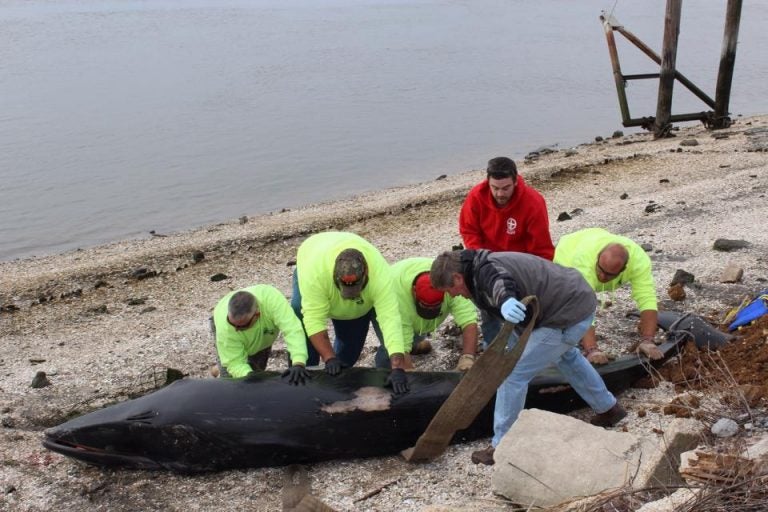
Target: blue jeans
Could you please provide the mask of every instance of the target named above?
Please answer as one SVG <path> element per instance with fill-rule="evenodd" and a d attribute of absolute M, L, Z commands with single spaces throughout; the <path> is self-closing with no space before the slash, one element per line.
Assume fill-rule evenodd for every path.
<path fill-rule="evenodd" d="M 378 322 L 374 317 L 373 322 L 373 327 L 380 344 L 375 355 L 375 368 L 384 368 L 389 369 L 391 368 L 391 364 L 388 352 L 384 345 L 384 338 L 379 326 Z M 411 344 L 405 347 L 405 352 L 410 353 L 415 344 L 425 339 L 427 335 L 422 335 L 414 333 Z"/>
<path fill-rule="evenodd" d="M 489 314 L 483 310 L 480 310 L 481 320 L 481 331 L 483 339 L 482 342 L 482 346 L 485 350 L 493 341 L 498 334 L 501 328 L 502 322 Z"/>
<path fill-rule="evenodd" d="M 351 367 L 358 361 L 367 336 L 370 323 L 375 319 L 375 310 L 371 309 L 368 313 L 359 318 L 348 320 L 331 319 L 335 333 L 333 348 L 337 358 L 346 366 Z M 297 271 L 294 270 L 293 276 L 291 306 L 298 318 L 303 321 L 303 315 L 301 309 L 301 296 L 298 284 Z M 306 336 L 308 355 L 307 366 L 314 366 L 319 364 L 319 354 Z"/>
<path fill-rule="evenodd" d="M 514 422 L 524 406 L 529 382 L 553 362 L 574 389 L 596 413 L 606 412 L 616 404 L 616 398 L 608 390 L 600 375 L 581 353 L 578 347 L 580 340 L 592 324 L 594 314 L 590 314 L 586 319 L 565 329 L 541 327 L 533 330 L 522 356 L 512 372 L 497 390 L 494 418 L 494 433 L 492 444 L 495 448 Z M 507 349 L 511 349 L 517 342 L 518 335 L 514 334 L 509 338 Z"/>

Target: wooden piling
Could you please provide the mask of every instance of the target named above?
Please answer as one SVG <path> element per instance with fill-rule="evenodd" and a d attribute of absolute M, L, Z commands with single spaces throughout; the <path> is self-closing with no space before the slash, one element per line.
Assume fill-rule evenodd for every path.
<path fill-rule="evenodd" d="M 672 97 L 675 75 L 676 57 L 681 15 L 682 0 L 667 0 L 665 19 L 665 27 L 663 39 L 662 61 L 660 74 L 656 116 L 653 129 L 655 138 L 661 138 L 668 134 L 671 126 L 670 121 L 672 102 Z"/>

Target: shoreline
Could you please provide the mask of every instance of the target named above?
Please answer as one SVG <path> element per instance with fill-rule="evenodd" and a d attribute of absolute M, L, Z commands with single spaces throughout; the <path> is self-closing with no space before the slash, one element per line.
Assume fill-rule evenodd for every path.
<path fill-rule="evenodd" d="M 105 470 L 79 465 L 40 446 L 41 431 L 73 413 L 95 409 L 124 396 L 152 368 L 171 367 L 195 378 L 207 378 L 216 357 L 207 322 L 209 311 L 227 291 L 257 283 L 270 283 L 289 296 L 296 249 L 305 236 L 322 229 L 352 230 L 372 242 L 390 262 L 413 256 L 434 256 L 460 242 L 457 223 L 458 209 L 468 189 L 484 177 L 484 171 L 469 171 L 435 181 L 375 192 L 339 202 L 324 203 L 275 214 L 251 217 L 242 225 L 238 220 L 145 240 L 132 240 L 56 255 L 0 263 L 0 370 L 4 376 L 0 391 L 1 430 L 0 478 L 14 489 L 0 496 L 0 508 L 30 511 L 61 509 L 160 510 L 221 509 L 279 510 L 283 476 L 282 467 L 191 476 L 160 472 Z M 768 283 L 768 200 L 768 114 L 738 120 L 731 128 L 710 133 L 701 126 L 681 128 L 675 138 L 653 141 L 649 133 L 579 145 L 569 157 L 563 149 L 528 164 L 518 162 L 519 173 L 547 199 L 552 240 L 583 227 L 600 226 L 648 245 L 661 309 L 687 310 L 705 316 L 718 314 Z M 508 505 L 491 492 L 492 467 L 472 465 L 468 456 L 488 440 L 451 446 L 441 458 L 427 465 L 411 465 L 396 457 L 344 460 L 308 466 L 316 496 L 338 510 L 418 511 L 440 506 L 472 511 L 507 509 Z M 612 306 L 599 312 L 600 344 L 617 353 L 627 349 L 635 326 L 625 315 L 634 305 L 626 288 L 605 296 Z M 625 429 L 645 433 L 664 428 L 671 417 L 653 412 L 648 404 L 666 403 L 676 393 L 670 385 L 650 390 L 633 390 L 619 398 L 630 410 Z M 434 337 L 434 353 L 416 359 L 417 369 L 443 370 L 455 365 L 457 337 L 443 330 Z M 682 303 L 668 299 L 667 288 L 677 268 L 693 273 L 697 280 Z M 750 247 L 725 254 L 711 249 L 716 238 L 745 239 Z M 734 284 L 720 283 L 720 273 L 729 262 L 744 269 L 743 280 Z M 39 390 L 29 386 L 37 371 L 46 371 L 52 384 Z M 370 334 L 359 365 L 369 365 L 377 344 Z M 277 341 L 268 369 L 282 369 L 282 340 Z M 395 482 L 360 504 L 356 499 L 389 480 Z M 766 148 L 757 151 L 752 130 L 765 135 Z M 218 273 L 228 276 L 219 282 L 210 278 Z M 573 416 L 584 419 L 590 411 L 579 411 Z M 556 220 L 565 211 L 572 219 Z"/>

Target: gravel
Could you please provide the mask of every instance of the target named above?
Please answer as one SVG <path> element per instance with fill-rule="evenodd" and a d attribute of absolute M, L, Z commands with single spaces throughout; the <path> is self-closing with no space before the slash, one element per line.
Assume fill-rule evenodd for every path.
<path fill-rule="evenodd" d="M 459 243 L 456 217 L 467 190 L 484 177 L 484 171 L 474 170 L 419 185 L 381 191 L 341 201 L 240 219 L 190 231 L 121 242 L 62 254 L 0 263 L 0 420 L 1 510 L 279 510 L 284 470 L 259 469 L 190 476 L 162 472 L 110 471 L 81 465 L 41 447 L 42 431 L 75 410 L 83 412 L 157 385 L 155 378 L 167 366 L 194 377 L 207 377 L 216 357 L 207 322 L 212 306 L 229 290 L 261 282 L 273 284 L 288 296 L 297 245 L 310 233 L 328 229 L 353 231 L 372 241 L 391 262 L 409 256 L 433 256 Z M 520 165 L 521 174 L 547 198 L 553 239 L 582 227 L 601 226 L 648 246 L 662 308 L 696 313 L 716 319 L 745 296 L 767 287 L 768 154 L 754 141 L 768 125 L 768 116 L 739 119 L 720 139 L 698 126 L 682 129 L 675 138 L 654 141 L 649 134 L 636 134 L 558 151 Z M 316 496 L 338 510 L 414 511 L 419 510 L 509 510 L 508 503 L 491 492 L 491 468 L 471 464 L 468 455 L 488 442 L 482 440 L 452 447 L 434 463 L 414 466 L 397 457 L 332 462 L 307 466 Z M 635 320 L 625 317 L 634 307 L 627 289 L 601 295 L 598 329 L 602 345 L 612 356 L 624 353 L 635 338 Z M 669 420 L 653 409 L 676 395 L 671 385 L 649 390 L 633 390 L 620 398 L 630 411 L 624 429 L 651 434 Z M 433 353 L 415 358 L 418 369 L 449 369 L 458 359 L 456 332 L 448 327 L 435 336 Z M 669 300 L 666 289 L 679 268 L 695 275 L 682 302 Z M 730 263 L 745 269 L 741 283 L 720 284 L 720 272 Z M 713 244 L 719 238 L 748 241 L 750 246 L 730 252 L 714 251 Z M 279 340 L 269 368 L 282 368 L 284 346 Z M 51 385 L 35 389 L 30 386 L 38 371 L 44 371 Z M 361 364 L 371 364 L 376 341 L 370 336 Z M 681 140 L 698 140 L 697 146 L 681 146 Z M 581 410 L 572 415 L 585 419 L 590 411 Z M 566 211 L 571 220 L 556 221 Z"/>

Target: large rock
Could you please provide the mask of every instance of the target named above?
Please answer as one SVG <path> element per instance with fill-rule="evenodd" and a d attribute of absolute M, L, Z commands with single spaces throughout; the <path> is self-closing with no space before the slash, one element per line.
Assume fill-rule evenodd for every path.
<path fill-rule="evenodd" d="M 693 420 L 673 420 L 665 429 L 664 436 L 643 437 L 635 434 L 606 430 L 571 417 L 534 409 L 523 410 L 494 453 L 495 462 L 492 480 L 493 491 L 505 496 L 516 503 L 528 506 L 549 507 L 583 496 L 590 496 L 607 490 L 629 487 L 638 489 L 650 486 L 675 485 L 682 483 L 677 473 L 680 453 L 696 445 L 698 438 L 699 423 Z"/>

